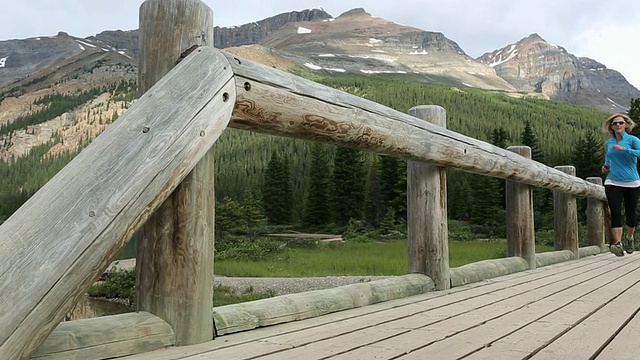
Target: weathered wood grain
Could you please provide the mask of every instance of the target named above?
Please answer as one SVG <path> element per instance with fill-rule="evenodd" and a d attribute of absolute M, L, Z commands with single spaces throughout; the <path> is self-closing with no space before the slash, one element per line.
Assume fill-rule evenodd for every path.
<path fill-rule="evenodd" d="M 434 290 L 434 282 L 426 276 L 419 274 L 410 274 L 399 277 L 343 286 L 331 289 L 319 290 L 281 296 L 249 302 L 218 307 L 214 308 L 213 318 L 218 335 L 257 328 L 263 326 L 304 319 L 371 304 L 428 292 Z"/>
<path fill-rule="evenodd" d="M 585 246 L 587 247 L 583 247 L 579 248 L 579 258 L 596 255 L 601 253 L 602 251 L 600 246 Z"/>
<path fill-rule="evenodd" d="M 536 266 L 538 267 L 545 266 L 562 262 L 572 260 L 577 258 L 574 253 L 568 250 L 561 250 L 559 251 L 555 251 L 536 254 Z"/>
<path fill-rule="evenodd" d="M 403 329 L 409 337 L 405 342 L 404 335 L 396 336 L 393 341 L 379 348 L 374 345 L 370 347 L 371 351 L 359 357 L 349 354 L 354 358 L 392 358 L 382 356 L 382 349 L 395 346 L 399 347 L 412 341 L 425 339 L 433 334 L 431 330 L 409 331 L 409 327 L 420 323 L 413 322 L 407 326 L 402 320 L 428 312 L 438 314 L 439 320 L 461 313 L 462 309 L 475 308 L 479 310 L 503 298 L 511 298 L 519 294 L 526 299 L 527 294 L 535 294 L 540 289 L 550 286 L 565 290 L 567 282 L 576 282 L 613 269 L 617 265 L 604 255 L 577 262 L 566 262 L 531 271 L 522 272 L 498 278 L 494 281 L 487 281 L 450 289 L 446 291 L 437 291 L 391 301 L 343 311 L 302 321 L 298 321 L 222 336 L 211 342 L 183 347 L 166 349 L 123 358 L 127 360 L 136 360 L 215 359 L 226 349 L 224 353 L 229 358 L 239 359 L 246 358 L 246 354 L 271 354 L 269 358 L 286 359 L 290 348 L 299 348 L 316 343 L 321 345 L 307 347 L 307 352 L 300 356 L 300 352 L 292 352 L 292 356 L 307 359 L 322 358 L 326 351 L 312 351 L 335 338 L 364 329 L 370 330 L 381 326 L 381 333 Z M 351 347 L 358 347 L 361 343 L 352 343 Z M 566 283 L 554 285 L 558 280 Z M 393 325 L 387 326 L 391 321 Z"/>
<path fill-rule="evenodd" d="M 577 201 L 574 195 L 558 191 L 554 191 L 553 195 L 554 201 L 554 246 L 555 250 L 568 250 L 573 252 L 577 259 L 579 255 L 578 234 Z M 556 169 L 572 176 L 575 175 L 575 166 L 555 166 Z"/>
<path fill-rule="evenodd" d="M 426 274 L 434 281 L 436 290 L 450 289 L 448 237 L 447 212 L 446 168 L 409 160 L 407 164 L 407 218 L 408 240 L 408 261 L 409 273 L 419 273 Z M 446 128 L 446 111 L 440 106 L 424 105 L 411 108 L 408 113 L 415 117 L 439 126 Z"/>
<path fill-rule="evenodd" d="M 534 214 L 533 207 L 533 192 L 531 186 L 508 179 L 505 183 L 506 220 L 507 256 L 518 256 L 524 258 L 532 270 L 536 267 L 535 244 Z M 511 146 L 506 149 L 518 154 L 528 159 L 531 159 L 531 148 L 526 146 Z"/>
<path fill-rule="evenodd" d="M 458 267 L 450 269 L 451 285 L 452 287 L 459 286 L 488 279 L 506 275 L 522 271 L 529 269 L 529 265 L 525 259 L 518 257 L 509 257 L 509 258 L 485 260 L 476 262 Z"/>
<path fill-rule="evenodd" d="M 428 355 L 438 359 L 455 359 L 477 353 L 482 354 L 482 350 L 489 346 L 498 339 L 517 334 L 536 322 L 563 324 L 563 328 L 551 327 L 551 331 L 542 331 L 533 337 L 553 344 L 555 349 L 563 349 L 567 359 L 586 359 L 595 352 L 592 346 L 599 343 L 592 338 L 589 346 L 574 339 L 563 339 L 566 335 L 554 341 L 553 337 L 566 330 L 581 328 L 582 319 L 602 306 L 602 302 L 612 298 L 611 294 L 622 294 L 630 286 L 623 281 L 614 281 L 603 273 L 586 277 L 579 276 L 569 281 L 557 282 L 530 295 L 531 302 L 522 307 L 518 298 L 505 299 L 496 304 L 503 308 L 502 313 L 492 318 L 484 316 L 490 311 L 485 311 L 477 316 L 471 313 L 460 316 L 459 321 L 448 324 L 437 324 L 436 328 L 444 330 L 449 328 L 449 332 L 432 344 L 421 348 L 404 358 L 409 359 L 419 359 L 423 356 Z M 605 267 L 614 279 L 637 268 L 637 264 L 627 264 L 616 267 Z M 600 342 L 605 340 L 598 331 L 590 331 Z M 553 356 L 544 356 L 540 358 L 563 358 L 557 353 L 551 353 Z M 518 346 L 519 349 L 534 352 L 536 348 Z M 531 332 L 525 330 L 523 336 L 531 336 Z M 492 359 L 492 355 L 485 355 L 481 358 Z M 590 352 L 578 351 L 577 347 Z"/>
<path fill-rule="evenodd" d="M 214 157 L 212 149 L 200 161 L 155 213 L 147 221 L 138 235 L 136 300 L 138 310 L 150 312 L 162 318 L 172 326 L 176 334 L 176 345 L 180 346 L 208 341 L 214 337 L 211 324 L 212 310 L 215 193 L 214 188 Z M 143 94 L 172 68 L 182 53 L 193 46 L 204 45 L 213 45 L 213 12 L 205 3 L 194 0 L 147 0 L 140 6 L 140 27 L 141 45 L 139 83 L 139 93 Z"/>
<path fill-rule="evenodd" d="M 41 344 L 31 356 L 31 359 L 61 360 L 108 359 L 134 354 L 138 354 L 164 348 L 175 344 L 175 336 L 171 326 L 158 317 L 144 312 L 138 312 L 79 320 L 60 323 L 47 339 Z"/>
<path fill-rule="evenodd" d="M 365 99 L 223 52 L 232 64 L 238 90 L 238 100 L 230 127 L 277 135 L 332 142 L 411 160 L 512 180 L 535 186 L 557 190 L 577 195 L 605 199 L 603 188 L 495 146 L 417 119 L 411 116 Z"/>
<path fill-rule="evenodd" d="M 188 57 L 136 102 L 133 106 L 77 156 L 0 226 L 0 350 L 0 358 L 13 359 L 26 358 L 47 336 L 70 310 L 136 230 L 171 193 L 206 153 L 226 127 L 235 103 L 235 86 L 227 59 L 212 48 L 202 47 Z"/>
<path fill-rule="evenodd" d="M 603 201 L 593 198 L 587 198 L 587 237 L 589 245 L 599 246 L 602 252 L 604 252 L 608 249 L 605 246 L 604 213 L 605 204 Z M 602 178 L 598 177 L 588 177 L 586 180 L 597 185 L 602 185 Z"/>
<path fill-rule="evenodd" d="M 389 318 L 376 318 L 368 317 L 343 323 L 344 327 L 329 327 L 272 337 L 263 342 L 207 353 L 211 357 L 224 354 L 235 359 L 250 359 L 244 355 L 250 348 L 254 352 L 262 347 L 265 359 L 290 359 L 303 358 L 320 359 L 329 357 L 339 359 L 367 359 L 371 358 L 392 359 L 407 353 L 408 358 L 422 359 L 431 357 L 439 359 L 458 357 L 448 357 L 446 352 L 458 352 L 464 349 L 463 345 L 481 344 L 479 335 L 464 337 L 467 332 L 474 332 L 476 328 L 497 323 L 505 314 L 516 318 L 523 311 L 535 319 L 536 312 L 527 311 L 530 305 L 550 311 L 555 310 L 549 305 L 556 303 L 563 298 L 563 292 L 579 295 L 599 286 L 588 282 L 596 274 L 600 274 L 601 283 L 607 281 L 600 270 L 609 271 L 613 274 L 623 273 L 622 268 L 611 263 L 604 267 L 591 266 L 589 271 L 573 271 L 564 278 L 562 273 L 556 273 L 550 278 L 534 282 L 521 283 L 520 286 L 506 288 L 499 293 L 487 291 L 484 296 L 478 297 L 469 296 L 458 302 L 439 298 L 423 301 L 414 305 L 389 311 Z M 508 331 L 508 326 L 520 326 L 516 320 L 504 321 L 503 327 L 497 326 L 498 331 Z M 290 349 L 269 354 L 270 350 L 264 344 L 278 344 L 283 349 Z M 449 344 L 449 348 L 438 345 L 463 338 L 460 346 Z M 444 352 L 436 353 L 431 350 L 440 348 Z M 191 359 L 207 358 L 202 354 Z"/>

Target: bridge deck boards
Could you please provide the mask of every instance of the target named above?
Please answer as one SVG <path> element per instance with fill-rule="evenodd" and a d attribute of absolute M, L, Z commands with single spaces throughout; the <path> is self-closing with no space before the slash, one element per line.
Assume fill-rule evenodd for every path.
<path fill-rule="evenodd" d="M 526 359 L 635 359 L 640 357 L 640 316 L 636 317 L 640 307 L 640 253 L 618 258 L 609 253 L 554 265 L 443 291 L 439 291 L 331 314 L 320 317 L 223 336 L 207 343 L 177 348 L 172 348 L 121 358 L 131 360 L 224 359 L 247 360 L 251 359 L 270 360 L 302 359 L 309 360 L 332 359 Z"/>

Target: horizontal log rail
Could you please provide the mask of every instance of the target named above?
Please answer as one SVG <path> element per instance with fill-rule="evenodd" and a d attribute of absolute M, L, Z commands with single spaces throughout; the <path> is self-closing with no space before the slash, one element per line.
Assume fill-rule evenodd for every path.
<path fill-rule="evenodd" d="M 64 322 L 57 326 L 51 334 L 31 355 L 31 359 L 37 360 L 108 359 L 156 350 L 175 345 L 175 334 L 171 326 L 158 317 L 145 312 L 137 312 Z"/>
<path fill-rule="evenodd" d="M 264 65 L 240 58 L 222 51 L 232 65 L 238 96 L 230 127 L 275 135 L 322 141 L 357 147 L 365 150 L 409 160 L 425 162 L 436 165 L 509 180 L 580 196 L 606 200 L 603 187 L 588 182 L 496 146 L 455 132 L 362 98 Z"/>

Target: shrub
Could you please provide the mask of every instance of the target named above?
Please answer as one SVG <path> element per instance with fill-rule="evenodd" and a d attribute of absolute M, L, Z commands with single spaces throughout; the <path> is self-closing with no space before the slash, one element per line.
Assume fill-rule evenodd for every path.
<path fill-rule="evenodd" d="M 267 260 L 277 253 L 284 252 L 287 248 L 286 244 L 263 237 L 254 238 L 242 237 L 234 237 L 232 241 L 226 241 L 217 248 L 216 247 L 215 258 L 217 260 L 249 260 L 253 261 L 262 260 Z"/>
<path fill-rule="evenodd" d="M 104 277 L 104 281 L 94 285 L 88 291 L 89 296 L 94 297 L 100 297 L 110 299 L 121 299 L 125 300 L 127 306 L 133 309 L 135 306 L 135 289 L 136 275 L 135 270 L 130 270 L 118 269 L 116 270 L 107 272 Z"/>

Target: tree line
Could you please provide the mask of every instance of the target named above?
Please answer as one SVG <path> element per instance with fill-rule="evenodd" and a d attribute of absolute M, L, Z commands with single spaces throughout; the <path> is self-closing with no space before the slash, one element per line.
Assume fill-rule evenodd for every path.
<path fill-rule="evenodd" d="M 330 144 L 271 136 L 227 128 L 214 147 L 216 159 L 216 197 L 217 201 L 216 224 L 220 231 L 251 232 L 268 225 L 289 226 L 316 231 L 329 230 L 341 231 L 350 226 L 377 227 L 406 222 L 406 161 Z M 491 143 L 502 148 L 513 145 L 526 145 L 532 148 L 534 159 L 550 166 L 563 165 L 576 165 L 579 177 L 599 176 L 605 134 L 600 131 L 602 122 L 608 115 L 597 110 L 539 99 L 514 98 L 505 93 L 416 83 L 402 79 L 358 76 L 314 77 L 317 82 L 347 91 L 406 113 L 413 106 L 427 104 L 443 106 L 447 111 L 448 129 Z M 447 180 L 449 217 L 473 224 L 479 233 L 492 235 L 501 233 L 504 226 L 504 184 L 502 180 L 448 169 Z M 5 176 L 14 179 L 1 189 L 12 189 L 0 194 L 0 204 L 11 197 L 10 192 L 22 192 L 27 175 L 43 179 L 53 174 L 47 173 L 28 175 L 18 171 L 17 160 L 4 168 Z M 548 191 L 538 189 L 535 194 L 536 226 L 550 226 L 552 198 Z M 44 159 L 35 151 L 27 157 L 34 172 L 38 172 L 36 162 L 47 162 L 55 159 Z M 8 217 L 13 207 L 0 208 L 0 217 Z M 16 205 L 31 193 L 25 192 L 22 197 L 11 202 Z M 630 115 L 639 108 L 635 98 Z"/>

